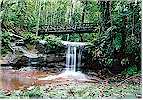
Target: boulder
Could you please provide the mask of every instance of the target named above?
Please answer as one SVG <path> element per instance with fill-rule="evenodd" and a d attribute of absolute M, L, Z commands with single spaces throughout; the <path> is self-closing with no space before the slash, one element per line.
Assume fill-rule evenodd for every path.
<path fill-rule="evenodd" d="M 23 67 L 21 66 L 27 66 L 29 62 L 29 58 L 25 56 L 21 56 L 13 60 L 12 65 L 14 69 L 19 69 Z"/>

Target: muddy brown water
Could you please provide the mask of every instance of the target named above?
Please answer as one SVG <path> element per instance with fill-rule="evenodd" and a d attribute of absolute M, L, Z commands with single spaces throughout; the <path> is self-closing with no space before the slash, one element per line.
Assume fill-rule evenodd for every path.
<path fill-rule="evenodd" d="M 47 72 L 37 70 L 23 71 L 16 70 L 10 69 L 1 68 L 0 71 L 0 89 L 5 90 L 20 90 L 30 87 L 28 86 L 37 85 L 42 85 L 47 83 L 44 81 L 39 81 L 38 78 L 47 77 L 45 76 L 51 75 L 55 75 L 57 74 L 49 71 Z"/>

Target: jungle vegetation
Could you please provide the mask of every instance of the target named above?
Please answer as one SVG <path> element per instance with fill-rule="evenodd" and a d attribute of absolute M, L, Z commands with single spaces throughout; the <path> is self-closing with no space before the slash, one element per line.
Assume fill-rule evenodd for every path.
<path fill-rule="evenodd" d="M 27 48 L 33 47 L 37 49 L 36 47 L 38 40 L 43 40 L 48 41 L 44 48 L 40 48 L 41 52 L 46 54 L 45 50 L 46 51 L 51 51 L 55 53 L 55 56 L 59 52 L 65 52 L 61 43 L 62 41 L 81 42 L 87 42 L 93 44 L 84 48 L 83 54 L 85 58 L 82 62 L 84 62 L 84 68 L 82 68 L 83 72 L 87 73 L 92 74 L 91 70 L 94 71 L 93 77 L 100 76 L 98 81 L 96 81 L 93 83 L 86 83 L 82 82 L 76 83 L 69 83 L 61 78 L 62 82 L 55 80 L 50 83 L 49 80 L 47 87 L 41 86 L 35 86 L 30 89 L 18 90 L 10 91 L 6 92 L 0 88 L 0 98 L 44 98 L 73 99 L 77 98 L 81 99 L 110 98 L 141 98 L 141 23 L 141 6 L 142 0 L 0 0 L 0 41 L 0 53 L 3 58 L 9 53 L 14 53 L 11 47 L 12 43 L 19 39 L 23 40 Z M 64 33 L 52 34 L 39 34 L 39 31 L 43 25 L 44 26 L 48 25 L 64 27 L 69 25 L 74 26 L 79 24 L 79 27 L 85 23 L 91 23 L 95 25 L 97 31 L 93 32 Z M 106 77 L 108 73 L 112 76 L 110 77 Z M 65 81 L 67 84 L 62 85 Z M 0 79 L 0 84 L 2 84 L 1 81 L 1 76 Z M 20 82 L 16 80 L 12 82 Z M 56 83 L 56 87 L 52 84 Z"/>

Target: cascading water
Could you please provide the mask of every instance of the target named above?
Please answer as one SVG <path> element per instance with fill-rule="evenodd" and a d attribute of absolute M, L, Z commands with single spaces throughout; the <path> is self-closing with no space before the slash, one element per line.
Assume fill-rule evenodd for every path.
<path fill-rule="evenodd" d="M 77 42 L 73 42 L 63 41 L 62 43 L 67 47 L 66 58 L 66 71 L 69 71 L 76 72 L 76 68 L 77 66 L 80 67 L 81 59 L 81 50 L 84 45 L 87 45 L 85 43 Z"/>
<path fill-rule="evenodd" d="M 45 78 L 41 78 L 38 80 L 51 80 L 56 79 L 61 77 L 64 78 L 68 78 L 68 79 L 70 78 L 78 80 L 88 80 L 87 76 L 79 71 L 77 71 L 77 66 L 80 67 L 81 59 L 81 52 L 82 46 L 83 48 L 86 44 L 82 42 L 76 42 L 62 41 L 62 44 L 66 46 L 67 47 L 66 58 L 66 70 L 62 73 L 58 75 L 53 76 L 49 76 Z"/>
<path fill-rule="evenodd" d="M 66 58 L 66 68 L 65 72 L 59 75 L 58 77 L 63 77 L 70 78 L 68 77 L 78 80 L 87 80 L 87 79 L 86 75 L 82 73 L 79 71 L 77 71 L 77 67 L 80 67 L 81 61 L 81 56 L 82 52 L 81 51 L 83 50 L 81 50 L 86 44 L 87 43 L 79 42 L 74 42 L 64 41 L 61 43 L 67 47 Z"/>
<path fill-rule="evenodd" d="M 76 46 L 71 46 L 69 45 L 67 50 L 66 57 L 66 70 L 69 71 L 74 71 L 75 73 L 76 69 L 76 53 L 77 55 L 76 50 L 77 49 Z"/>

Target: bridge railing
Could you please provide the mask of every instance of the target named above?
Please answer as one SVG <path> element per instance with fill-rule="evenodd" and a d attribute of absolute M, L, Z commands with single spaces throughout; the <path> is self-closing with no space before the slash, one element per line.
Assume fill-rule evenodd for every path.
<path fill-rule="evenodd" d="M 44 33 L 42 34 L 47 33 L 61 33 L 59 32 L 63 33 L 67 33 L 65 32 L 69 33 L 67 32 L 71 33 L 78 32 L 94 32 L 95 30 L 96 28 L 97 30 L 97 25 L 92 23 L 78 23 L 76 24 L 71 24 L 60 26 L 62 25 L 44 25 L 39 27 L 38 33 Z"/>
<path fill-rule="evenodd" d="M 98 25 L 96 25 L 92 23 L 82 23 L 78 24 L 72 25 L 71 24 L 60 26 L 62 25 L 45 25 L 38 27 L 41 29 L 47 29 L 52 30 L 50 29 L 54 30 L 53 29 L 55 30 L 56 29 L 64 29 L 65 30 L 70 29 L 74 29 L 87 28 L 94 28 Z"/>

